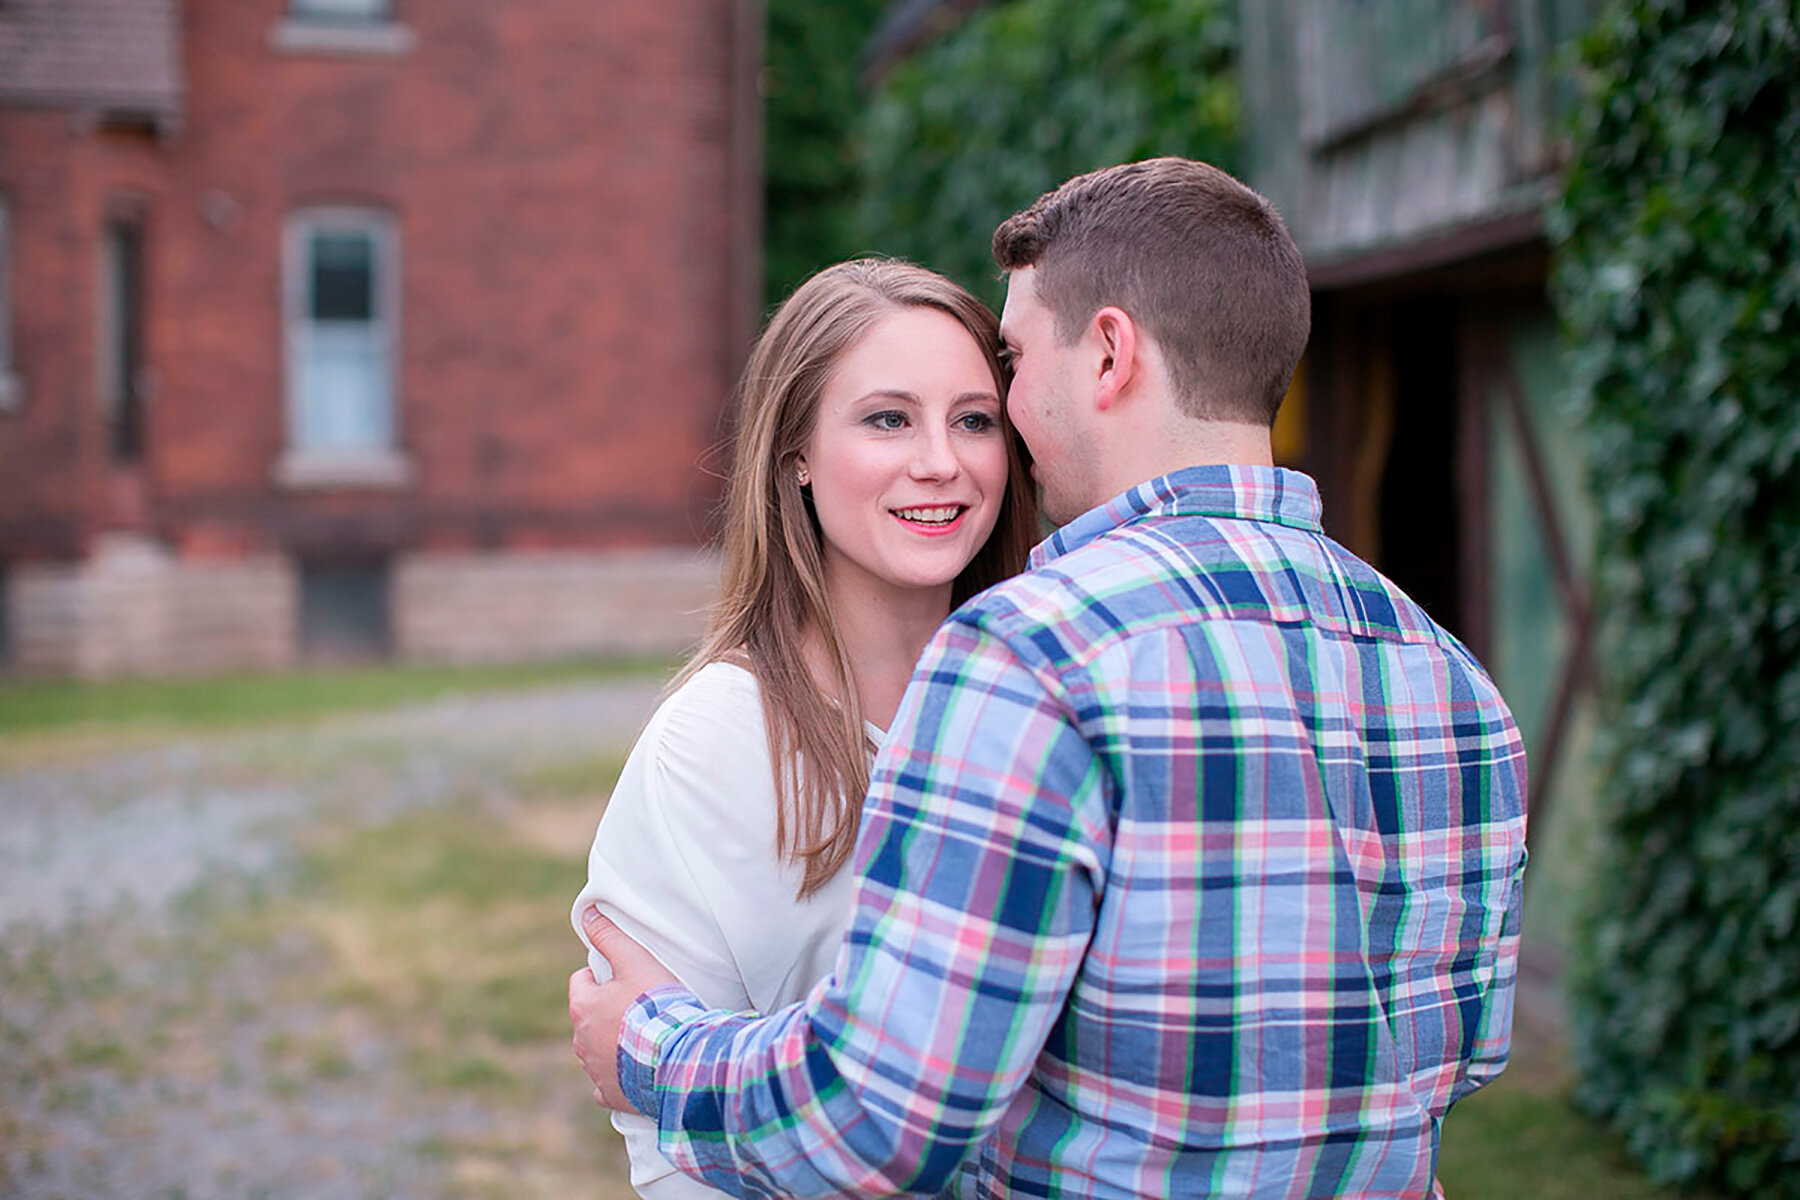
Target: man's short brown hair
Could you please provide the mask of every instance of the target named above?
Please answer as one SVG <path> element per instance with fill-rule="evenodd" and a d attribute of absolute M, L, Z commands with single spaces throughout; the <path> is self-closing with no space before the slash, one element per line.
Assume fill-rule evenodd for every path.
<path fill-rule="evenodd" d="M 1055 316 L 1058 339 L 1068 344 L 1102 306 L 1117 305 L 1144 327 L 1164 352 L 1178 401 L 1189 417 L 1271 424 L 1309 337 L 1310 296 L 1302 257 L 1272 204 L 1225 172 L 1199 161 L 1159 158 L 1107 168 L 1072 179 L 999 225 L 993 237 L 993 256 L 1005 271 L 1036 267 L 1036 296 Z"/>

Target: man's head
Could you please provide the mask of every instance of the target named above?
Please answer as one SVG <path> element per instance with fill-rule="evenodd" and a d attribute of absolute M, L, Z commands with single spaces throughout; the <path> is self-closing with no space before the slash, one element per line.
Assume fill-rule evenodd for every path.
<path fill-rule="evenodd" d="M 1216 167 L 1180 158 L 1160 158 L 1108 168 L 1072 179 L 1000 225 L 992 238 L 994 258 L 1009 273 L 1032 267 L 1034 299 L 1053 314 L 1058 340 L 1065 345 L 1079 337 L 1097 312 L 1110 305 L 1124 311 L 1159 349 L 1175 404 L 1184 415 L 1201 420 L 1271 425 L 1308 338 L 1311 300 L 1302 258 L 1278 215 L 1265 199 Z"/>

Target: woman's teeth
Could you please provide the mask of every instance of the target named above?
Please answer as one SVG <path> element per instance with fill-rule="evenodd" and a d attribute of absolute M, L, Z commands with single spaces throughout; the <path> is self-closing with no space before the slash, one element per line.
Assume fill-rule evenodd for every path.
<path fill-rule="evenodd" d="M 962 510 L 962 506 L 949 506 L 918 508 L 911 508 L 892 510 L 901 519 L 923 524 L 946 524 L 954 520 Z"/>

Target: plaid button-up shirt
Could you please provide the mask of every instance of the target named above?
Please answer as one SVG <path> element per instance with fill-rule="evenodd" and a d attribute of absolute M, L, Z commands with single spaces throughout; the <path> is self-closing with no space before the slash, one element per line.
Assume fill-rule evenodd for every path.
<path fill-rule="evenodd" d="M 951 1185 L 983 1196 L 1416 1197 L 1431 1193 L 1440 1121 L 1452 1103 L 1499 1072 L 1508 1051 L 1525 850 L 1526 758 L 1505 704 L 1473 656 L 1384 578 L 1323 535 L 1312 481 L 1282 469 L 1202 466 L 1153 479 L 1069 524 L 1034 552 L 1032 569 L 959 608 L 928 646 L 876 762 L 857 852 L 854 922 L 833 974 L 801 1004 L 760 1018 L 705 1010 L 682 988 L 653 988 L 627 1015 L 619 1058 L 624 1091 L 661 1125 L 664 1152 L 682 1169 L 736 1194 L 932 1193 Z"/>

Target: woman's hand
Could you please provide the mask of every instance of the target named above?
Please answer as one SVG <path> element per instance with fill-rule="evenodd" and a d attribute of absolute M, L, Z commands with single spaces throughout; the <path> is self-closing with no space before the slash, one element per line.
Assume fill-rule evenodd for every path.
<path fill-rule="evenodd" d="M 637 1112 L 620 1087 L 618 1072 L 618 1048 L 624 1015 L 639 996 L 656 985 L 680 983 L 654 956 L 591 906 L 582 916 L 590 944 L 611 964 L 612 979 L 600 983 L 586 966 L 574 972 L 569 981 L 569 1006 L 575 1055 L 594 1086 L 594 1097 L 601 1106 L 621 1112 Z"/>

